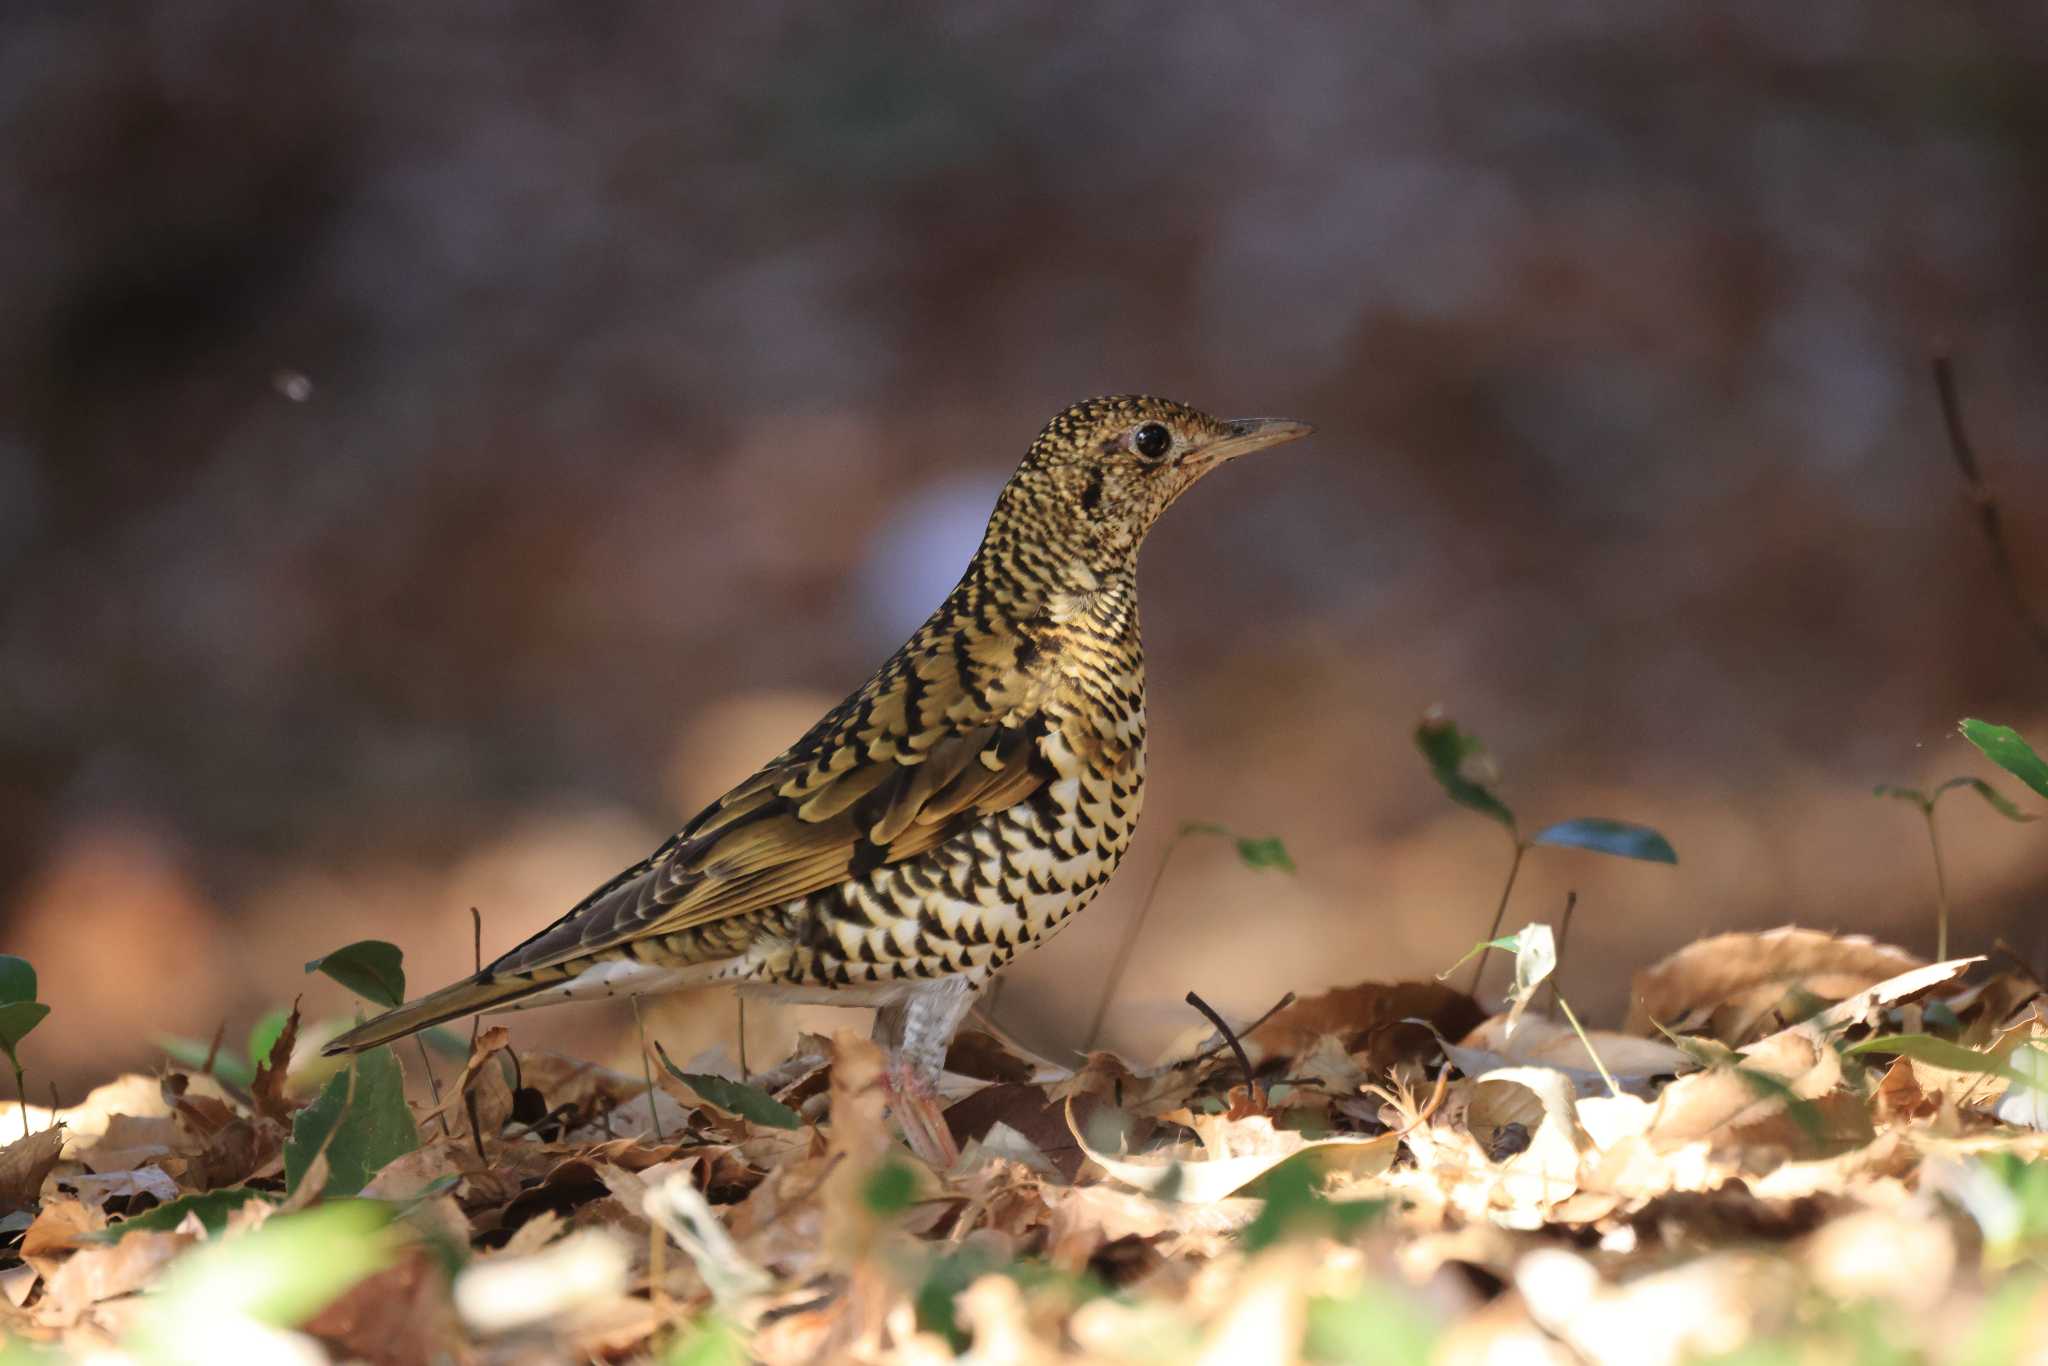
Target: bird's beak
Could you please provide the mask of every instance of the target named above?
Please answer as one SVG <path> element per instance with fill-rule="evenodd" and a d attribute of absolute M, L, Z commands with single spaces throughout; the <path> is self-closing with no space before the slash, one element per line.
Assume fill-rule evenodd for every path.
<path fill-rule="evenodd" d="M 1305 437 L 1315 431 L 1311 425 L 1290 419 L 1270 418 L 1251 418 L 1226 422 L 1224 434 L 1190 451 L 1182 464 L 1193 464 L 1198 468 L 1212 467 L 1254 451 Z"/>

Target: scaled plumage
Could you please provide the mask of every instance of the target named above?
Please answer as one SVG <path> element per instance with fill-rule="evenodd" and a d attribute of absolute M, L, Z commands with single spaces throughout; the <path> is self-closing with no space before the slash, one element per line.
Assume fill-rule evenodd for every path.
<path fill-rule="evenodd" d="M 1001 494 L 975 559 L 939 608 L 869 680 L 760 771 L 710 805 L 656 851 L 598 888 L 567 914 L 466 980 L 399 1007 L 338 1037 L 328 1052 L 360 1051 L 467 1013 L 727 980 L 787 996 L 885 1007 L 880 1032 L 924 1071 L 933 1071 L 976 988 L 1024 947 L 1046 938 L 1092 898 L 1123 856 L 1140 811 L 1145 773 L 1145 693 L 1135 574 L 1138 549 L 1157 516 L 1202 475 L 1235 455 L 1307 434 L 1303 424 L 1273 420 L 1220 421 L 1178 403 L 1134 395 L 1078 403 L 1048 423 Z"/>

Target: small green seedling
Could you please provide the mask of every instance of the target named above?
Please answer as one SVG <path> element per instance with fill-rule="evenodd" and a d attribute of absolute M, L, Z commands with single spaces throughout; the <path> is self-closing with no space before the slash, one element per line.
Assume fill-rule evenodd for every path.
<path fill-rule="evenodd" d="M 34 968 L 26 959 L 10 955 L 0 955 L 0 1052 L 4 1052 L 13 1070 L 22 1116 L 24 1139 L 30 1134 L 25 1094 L 25 1072 L 18 1056 L 19 1045 L 49 1013 L 49 1007 L 37 1001 L 38 982 Z"/>
<path fill-rule="evenodd" d="M 1139 935 L 1174 855 L 1193 836 L 1214 836 L 1232 841 L 1240 863 L 1251 870 L 1270 870 L 1293 874 L 1298 870 L 1286 847 L 1278 837 L 1246 837 L 1215 821 L 1184 821 L 1162 855 L 1150 885 L 1115 954 L 1083 1046 L 1092 1050 L 1099 1035 L 1110 1004 L 1115 998 Z"/>
<path fill-rule="evenodd" d="M 1947 792 L 1963 789 L 1974 791 L 1996 812 L 2012 822 L 2031 822 L 2036 817 L 2023 811 L 1983 780 L 1966 776 L 1948 779 L 1929 793 L 1916 789 L 1893 785 L 1878 785 L 1873 795 L 1906 801 L 1918 809 L 1923 819 L 1933 860 L 1937 892 L 1936 961 L 1947 961 L 1950 913 L 1944 860 L 1935 817 L 1936 804 Z"/>
<path fill-rule="evenodd" d="M 1514 983 L 1508 999 L 1509 1010 L 1503 1035 L 1510 1038 L 1542 983 L 1551 979 L 1552 997 L 1584 1048 L 1611 1095 L 1620 1096 L 1620 1090 L 1567 1001 L 1557 991 L 1553 976 L 1559 960 L 1551 927 L 1541 923 L 1528 925 L 1512 936 L 1480 942 L 1437 977 L 1440 982 L 1473 956 L 1482 957 L 1495 948 L 1514 954 Z"/>
<path fill-rule="evenodd" d="M 400 948 L 386 941 L 362 939 L 306 963 L 304 970 L 309 973 L 321 972 L 372 1003 L 391 1010 L 405 1001 L 405 977 Z M 421 1057 L 425 1075 L 438 1107 L 440 1092 L 424 1037 L 416 1034 L 413 1039 Z M 441 1121 L 444 1133 L 447 1127 L 445 1117 Z"/>
<path fill-rule="evenodd" d="M 1498 822 L 1513 842 L 1513 856 L 1493 920 L 1477 952 L 1479 957 L 1466 992 L 1476 996 L 1491 947 L 1499 945 L 1498 938 L 1523 858 L 1532 846 L 1572 848 L 1640 861 L 1676 865 L 1678 858 L 1667 838 L 1649 826 L 1605 818 L 1580 817 L 1547 826 L 1528 836 L 1522 836 L 1514 813 L 1495 791 L 1500 776 L 1482 742 L 1459 727 L 1438 708 L 1431 708 L 1417 726 L 1414 738 L 1433 775 L 1453 802 Z"/>

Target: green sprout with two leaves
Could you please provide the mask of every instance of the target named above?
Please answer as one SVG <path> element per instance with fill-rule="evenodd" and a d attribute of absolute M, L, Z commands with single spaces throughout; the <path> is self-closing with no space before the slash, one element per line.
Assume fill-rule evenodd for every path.
<path fill-rule="evenodd" d="M 29 1136 L 27 1103 L 25 1093 L 25 1073 L 18 1056 L 19 1045 L 49 1013 L 49 1006 L 37 1001 L 38 983 L 35 969 L 26 959 L 10 955 L 0 955 L 0 1050 L 7 1058 L 15 1077 L 18 1099 L 21 1106 L 24 1138 Z"/>
<path fill-rule="evenodd" d="M 1466 992 L 1476 996 L 1491 948 L 1501 946 L 1500 933 L 1522 861 L 1531 848 L 1541 846 L 1572 848 L 1645 862 L 1677 864 L 1677 855 L 1665 836 L 1649 826 L 1605 818 L 1580 817 L 1553 824 L 1523 836 L 1514 813 L 1494 791 L 1500 777 L 1483 744 L 1433 707 L 1417 726 L 1414 738 L 1432 773 L 1453 802 L 1499 823 L 1513 843 L 1512 861 L 1489 930 L 1477 950 L 1478 959 Z"/>
<path fill-rule="evenodd" d="M 1922 813 L 1935 872 L 1937 921 L 1935 960 L 1944 962 L 1948 957 L 1950 908 L 1946 867 L 1935 816 L 1937 802 L 1949 791 L 1972 790 L 1998 814 L 2013 822 L 2029 822 L 2037 818 L 2021 809 L 1985 781 L 1971 776 L 1957 776 L 1938 785 L 1931 792 L 1890 784 L 1876 786 L 1874 795 L 1907 801 Z M 2044 763 L 2016 730 L 1975 719 L 1964 719 L 1958 727 L 1961 734 L 1991 759 L 2029 785 L 2036 793 L 2048 798 L 2048 763 Z"/>

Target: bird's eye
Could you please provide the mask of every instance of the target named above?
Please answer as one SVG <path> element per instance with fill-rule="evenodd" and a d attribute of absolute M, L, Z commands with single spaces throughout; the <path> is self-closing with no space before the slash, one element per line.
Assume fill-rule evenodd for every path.
<path fill-rule="evenodd" d="M 1140 455 L 1148 459 L 1156 459 L 1166 454 L 1172 444 L 1172 433 L 1161 423 L 1151 422 L 1138 427 L 1132 437 L 1132 448 Z"/>

